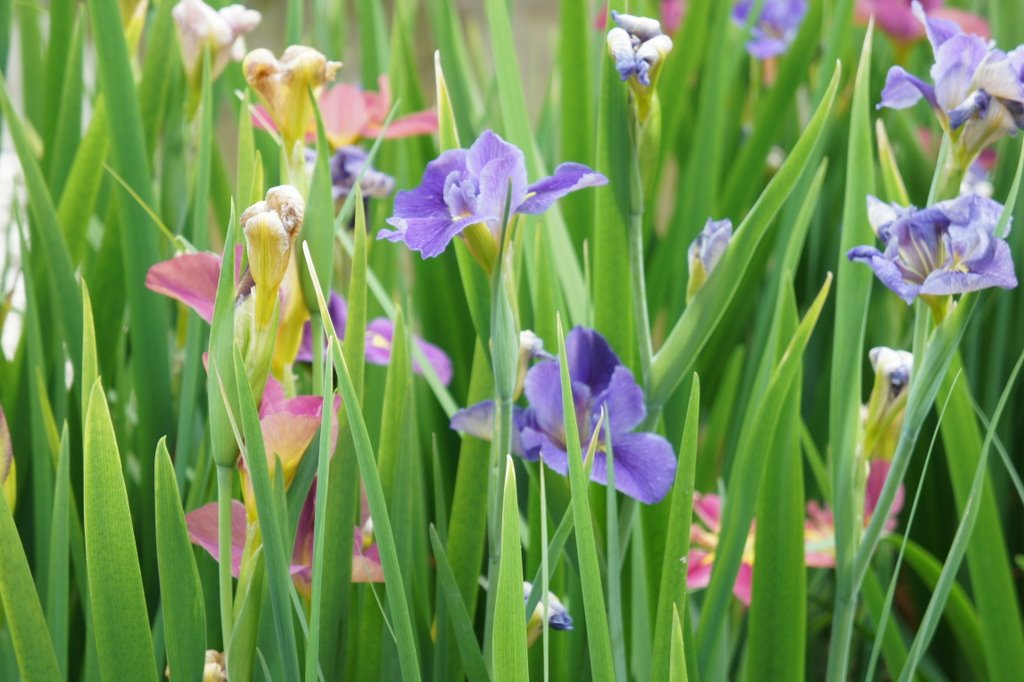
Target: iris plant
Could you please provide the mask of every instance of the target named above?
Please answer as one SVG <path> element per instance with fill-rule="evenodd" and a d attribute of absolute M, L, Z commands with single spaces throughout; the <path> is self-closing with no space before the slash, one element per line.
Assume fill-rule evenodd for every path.
<path fill-rule="evenodd" d="M 528 185 L 524 155 L 519 149 L 488 129 L 469 148 L 449 150 L 427 164 L 420 186 L 415 189 L 399 192 L 395 200 L 394 215 L 386 221 L 396 229 L 383 229 L 378 234 L 378 238 L 405 244 L 424 258 L 436 257 L 445 250 L 455 236 L 464 236 L 475 258 L 489 273 L 493 268 L 505 216 L 545 213 L 557 199 L 579 189 L 606 184 L 608 179 L 583 164 L 569 162 L 560 164 L 553 175 Z"/>
<path fill-rule="evenodd" d="M 1008 134 L 1014 134 L 1024 126 L 1024 45 L 1006 54 L 980 36 L 964 33 L 956 22 L 926 16 L 920 2 L 913 5 L 914 14 L 924 26 L 934 52 L 935 62 L 931 69 L 932 86 L 898 66 L 892 66 L 888 73 L 879 108 L 905 109 L 923 99 L 932 107 L 953 145 L 952 162 L 961 175 L 984 148 Z"/>
<path fill-rule="evenodd" d="M 993 287 L 1008 289 L 1018 286 L 1008 243 L 994 234 L 1004 207 L 997 202 L 977 195 L 967 195 L 923 209 L 887 204 L 874 197 L 868 197 L 868 212 L 872 227 L 884 247 L 884 252 L 873 246 L 859 246 L 847 253 L 850 259 L 868 264 L 883 283 L 909 304 L 918 296 L 928 296 L 927 301 L 934 303 L 937 298 Z"/>
<path fill-rule="evenodd" d="M 671 445 L 659 434 L 633 432 L 646 416 L 643 392 L 630 371 L 619 359 L 603 337 L 595 331 L 576 326 L 565 339 L 567 359 L 580 438 L 583 444 L 591 440 L 602 409 L 608 409 L 608 426 L 597 435 L 599 443 L 591 475 L 593 481 L 606 485 L 608 449 L 613 451 L 615 488 L 624 494 L 648 504 L 658 503 L 668 492 L 674 479 L 676 462 Z M 514 409 L 513 452 L 531 461 L 540 461 L 563 476 L 568 476 L 568 459 L 564 427 L 559 363 L 558 359 L 544 359 L 531 367 L 525 376 L 524 391 L 529 406 Z M 457 412 L 451 421 L 452 428 L 489 441 L 493 435 L 495 406 L 494 401 L 486 401 Z"/>

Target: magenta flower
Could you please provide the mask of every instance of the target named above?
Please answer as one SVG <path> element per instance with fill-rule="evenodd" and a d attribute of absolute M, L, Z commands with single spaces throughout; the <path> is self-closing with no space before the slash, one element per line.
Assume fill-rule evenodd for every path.
<path fill-rule="evenodd" d="M 674 480 L 677 460 L 668 441 L 656 433 L 634 433 L 646 415 L 643 392 L 629 369 L 621 363 L 604 338 L 592 330 L 576 326 L 566 338 L 566 350 L 580 440 L 584 445 L 591 440 L 602 409 L 608 407 L 608 429 L 602 429 L 590 479 L 601 484 L 607 483 L 605 434 L 609 432 L 614 456 L 615 488 L 622 493 L 647 504 L 657 503 L 667 494 Z M 514 410 L 513 452 L 531 461 L 541 460 L 550 468 L 566 477 L 569 465 L 564 427 L 562 395 L 559 362 L 555 359 L 544 359 L 530 368 L 525 377 L 524 392 L 530 406 Z M 456 412 L 451 421 L 452 428 L 480 438 L 490 439 L 493 429 L 494 401 L 486 401 Z"/>
<path fill-rule="evenodd" d="M 691 525 L 691 548 L 687 557 L 687 587 L 691 590 L 698 590 L 707 587 L 710 581 L 721 529 L 722 501 L 718 495 L 693 492 L 693 510 L 700 522 Z M 752 522 L 744 549 L 741 565 L 733 587 L 733 593 L 744 605 L 749 606 L 751 602 L 754 555 L 755 524 Z"/>
<path fill-rule="evenodd" d="M 558 199 L 578 189 L 607 184 L 607 178 L 580 163 L 563 163 L 556 168 L 553 176 L 528 185 L 525 161 L 522 151 L 488 129 L 467 149 L 448 150 L 426 166 L 420 187 L 399 192 L 395 200 L 394 215 L 386 221 L 396 229 L 379 231 L 378 238 L 405 244 L 424 258 L 435 257 L 444 251 L 453 239 L 474 224 L 485 224 L 498 241 L 507 207 L 509 214 L 543 214 Z"/>
<path fill-rule="evenodd" d="M 152 266 L 147 274 L 146 286 L 150 289 L 186 304 L 208 323 L 212 321 L 217 285 L 220 274 L 221 256 L 208 252 L 198 252 L 179 255 Z M 390 361 L 390 341 L 393 334 L 393 323 L 386 318 L 377 318 L 369 323 L 367 330 L 366 359 L 373 364 L 387 365 Z M 450 359 L 441 349 L 420 339 L 415 338 L 439 377 L 446 385 L 451 381 L 452 365 Z M 332 321 L 339 338 L 344 336 L 347 306 L 343 298 L 332 291 L 329 306 Z M 311 362 L 312 356 L 308 322 L 304 327 L 302 343 L 295 359 L 304 362 Z M 236 272 L 240 269 L 241 250 L 236 259 Z M 421 371 L 418 364 L 413 369 Z"/>
<path fill-rule="evenodd" d="M 808 518 L 805 525 L 805 555 L 807 567 L 829 568 L 835 566 L 835 529 L 833 511 L 827 507 L 822 507 L 815 500 L 807 503 Z M 866 482 L 863 520 L 866 528 L 876 507 L 890 469 L 891 463 L 887 460 L 873 460 L 870 464 L 868 478 Z M 888 533 L 896 529 L 898 516 L 904 504 L 905 490 L 902 483 L 897 491 L 884 528 Z"/>
<path fill-rule="evenodd" d="M 316 486 L 315 481 L 304 504 L 299 518 L 290 569 L 297 588 L 308 598 L 311 584 L 312 558 L 314 534 L 314 519 Z M 353 546 L 352 582 L 383 582 L 384 578 L 377 547 L 372 541 L 372 535 L 363 531 L 373 529 L 364 501 L 361 527 L 356 527 Z M 206 550 L 216 561 L 220 561 L 218 534 L 217 502 L 212 502 L 185 515 L 191 541 Z M 232 503 L 232 575 L 238 578 L 245 553 L 246 540 L 250 529 L 244 505 L 235 499 Z"/>
<path fill-rule="evenodd" d="M 898 41 L 910 43 L 925 38 L 925 26 L 915 17 L 912 8 L 912 0 L 857 0 L 855 17 L 860 24 L 865 25 L 873 14 L 879 28 Z M 957 22 L 967 33 L 977 35 L 987 40 L 991 37 L 991 30 L 987 21 L 981 17 L 961 9 L 943 7 L 943 0 L 922 0 L 921 4 L 926 13 L 937 18 Z"/>

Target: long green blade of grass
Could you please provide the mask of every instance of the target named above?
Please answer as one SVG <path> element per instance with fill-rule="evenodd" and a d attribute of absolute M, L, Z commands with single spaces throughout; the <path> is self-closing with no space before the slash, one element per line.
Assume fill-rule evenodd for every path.
<path fill-rule="evenodd" d="M 97 379 L 92 388 L 84 434 L 84 524 L 90 598 L 100 669 L 104 679 L 117 680 L 158 678 L 135 538 L 121 466 L 121 459 L 101 381 Z"/>
<path fill-rule="evenodd" d="M 511 455 L 506 455 L 506 461 L 501 528 L 502 551 L 497 584 L 489 587 L 497 590 L 495 623 L 493 632 L 494 642 L 491 648 L 493 680 L 529 680 L 523 590 L 523 578 L 515 468 Z"/>

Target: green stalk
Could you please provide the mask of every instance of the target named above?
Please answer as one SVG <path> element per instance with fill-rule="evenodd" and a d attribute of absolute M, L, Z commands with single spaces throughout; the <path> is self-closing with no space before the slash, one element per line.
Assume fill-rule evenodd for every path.
<path fill-rule="evenodd" d="M 220 559 L 219 564 L 219 583 L 222 637 L 225 652 L 230 644 L 233 625 L 231 556 L 232 558 L 232 479 L 233 467 L 217 466 L 218 503 L 218 538 Z"/>
<path fill-rule="evenodd" d="M 324 375 L 323 366 L 324 362 L 323 345 L 322 341 L 324 325 L 323 319 L 318 311 L 311 311 L 310 327 L 312 343 L 313 367 L 312 372 L 313 390 L 313 394 L 316 395 L 323 393 Z M 291 372 L 287 368 L 286 373 Z"/>
<path fill-rule="evenodd" d="M 501 524 L 503 471 L 501 467 L 505 454 L 511 451 L 512 408 L 511 398 L 500 397 L 496 400 L 495 437 L 491 450 L 488 483 L 488 529 L 489 547 L 487 599 L 485 615 L 484 650 L 484 659 L 487 664 L 491 665 L 492 638 L 497 587 L 498 571 L 501 558 Z M 496 375 L 495 382 L 500 386 L 500 381 Z"/>
<path fill-rule="evenodd" d="M 644 192 L 640 168 L 640 141 L 644 126 L 636 117 L 636 108 L 631 106 L 630 115 L 632 121 L 630 143 L 631 170 L 630 177 L 630 210 L 628 224 L 628 242 L 632 299 L 634 312 L 641 372 L 644 389 L 648 389 L 650 369 L 653 353 L 653 346 L 651 338 L 644 269 L 643 232 Z"/>

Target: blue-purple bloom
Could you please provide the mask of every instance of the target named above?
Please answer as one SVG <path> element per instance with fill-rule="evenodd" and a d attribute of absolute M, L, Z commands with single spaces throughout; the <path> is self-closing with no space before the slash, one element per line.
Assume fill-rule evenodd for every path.
<path fill-rule="evenodd" d="M 333 198 L 336 202 L 345 198 L 352 192 L 359 174 L 364 173 L 359 183 L 363 198 L 383 198 L 393 193 L 395 182 L 393 177 L 377 170 L 368 164 L 368 153 L 357 145 L 339 147 L 329 160 Z M 316 160 L 316 149 L 306 149 L 306 162 L 311 166 Z"/>
<path fill-rule="evenodd" d="M 598 435 L 599 442 L 591 475 L 593 481 L 606 485 L 607 437 L 609 433 L 614 456 L 614 477 L 617 490 L 642 502 L 653 504 L 663 499 L 670 489 L 675 476 L 676 462 L 672 447 L 665 438 L 657 434 L 632 432 L 647 416 L 643 392 L 628 368 L 622 364 L 605 339 L 594 330 L 576 326 L 566 338 L 566 350 L 577 421 L 581 442 L 585 444 L 590 441 L 603 407 L 608 409 L 608 422 Z M 564 476 L 569 472 L 564 429 L 560 369 L 558 359 L 545 359 L 534 365 L 527 373 L 523 388 L 529 407 L 514 409 L 513 451 L 531 461 L 542 459 L 546 465 Z M 451 420 L 452 428 L 483 439 L 490 439 L 493 430 L 494 402 L 486 401 L 457 412 Z"/>
<path fill-rule="evenodd" d="M 931 71 L 934 87 L 896 65 L 890 69 L 878 108 L 906 109 L 923 98 L 931 105 L 944 129 L 951 134 L 963 168 L 987 146 L 1007 134 L 1013 135 L 1024 126 L 1024 45 L 1007 54 L 978 36 L 964 33 L 956 22 L 927 17 L 919 2 L 914 1 L 914 14 L 924 25 L 936 59 Z"/>
<path fill-rule="evenodd" d="M 883 283 L 909 304 L 918 296 L 947 296 L 993 287 L 1012 289 L 1018 285 L 1008 243 L 993 234 L 1003 211 L 1002 204 L 978 195 L 967 195 L 920 210 L 885 203 L 874 197 L 868 196 L 868 213 L 872 226 L 885 248 L 884 252 L 872 246 L 861 246 L 850 250 L 848 258 L 868 264 Z"/>
<path fill-rule="evenodd" d="M 748 52 L 754 57 L 761 60 L 779 56 L 785 52 L 795 39 L 808 8 L 807 0 L 763 0 L 760 13 L 754 22 L 751 31 L 751 37 L 746 46 Z M 735 23 L 744 27 L 754 6 L 754 0 L 741 0 L 734 6 L 732 17 Z"/>
<path fill-rule="evenodd" d="M 660 22 L 654 19 L 619 13 L 613 10 L 611 14 L 613 21 L 618 25 L 609 31 L 607 38 L 607 45 L 622 80 L 627 81 L 633 76 L 638 84 L 646 87 L 652 84 L 653 76 L 665 55 L 674 47 L 671 38 L 662 32 Z"/>
<path fill-rule="evenodd" d="M 578 189 L 607 184 L 607 178 L 580 163 L 563 163 L 556 168 L 554 175 L 528 185 L 523 152 L 488 129 L 469 148 L 446 151 L 427 165 L 420 186 L 416 189 L 399 192 L 395 200 L 394 215 L 386 221 L 397 229 L 379 231 L 378 238 L 403 242 L 411 249 L 420 252 L 423 258 L 435 257 L 444 251 L 453 238 L 474 224 L 485 224 L 497 240 L 500 236 L 507 203 L 508 214 L 542 214 L 559 198 Z"/>

